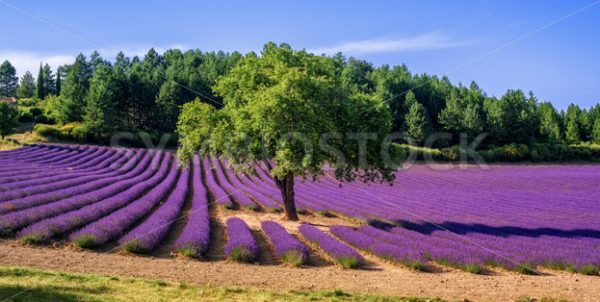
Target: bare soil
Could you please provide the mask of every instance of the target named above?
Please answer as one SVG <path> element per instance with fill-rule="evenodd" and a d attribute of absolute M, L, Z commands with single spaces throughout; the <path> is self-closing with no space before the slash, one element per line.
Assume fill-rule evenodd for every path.
<path fill-rule="evenodd" d="M 550 297 L 578 301 L 600 301 L 600 277 L 587 276 L 565 272 L 543 270 L 543 275 L 529 276 L 499 269 L 491 269 L 488 275 L 476 275 L 443 266 L 432 264 L 435 269 L 432 273 L 418 272 L 384 261 L 379 258 L 363 253 L 368 263 L 366 268 L 358 270 L 347 270 L 331 263 L 326 255 L 316 247 L 312 247 L 308 266 L 298 268 L 281 265 L 272 257 L 272 250 L 260 226 L 262 220 L 276 220 L 290 232 L 302 240 L 297 231 L 300 222 L 289 222 L 281 220 L 283 214 L 259 212 L 226 210 L 220 207 L 212 207 L 211 212 L 213 228 L 212 243 L 204 260 L 193 260 L 169 256 L 166 252 L 156 253 L 154 257 L 130 255 L 116 252 L 111 249 L 102 251 L 78 251 L 65 243 L 42 247 L 26 246 L 15 240 L 0 240 L 0 265 L 26 267 L 95 274 L 155 278 L 202 285 L 255 287 L 280 291 L 299 290 L 326 290 L 339 289 L 350 292 L 405 296 L 436 297 L 453 301 L 513 301 L 524 296 L 538 298 Z M 262 251 L 260 259 L 254 264 L 239 264 L 223 260 L 223 247 L 226 241 L 224 227 L 225 219 L 236 215 L 246 221 L 259 241 Z M 335 224 L 353 225 L 352 221 L 337 217 L 323 217 L 315 215 L 302 215 L 301 220 L 326 230 L 328 226 Z M 168 250 L 168 245 L 163 249 Z"/>
<path fill-rule="evenodd" d="M 279 265 L 257 265 L 239 264 L 222 261 L 201 261 L 172 258 L 155 258 L 109 253 L 78 251 L 66 248 L 38 247 L 24 246 L 13 240 L 0 242 L 0 265 L 39 268 L 71 272 L 92 273 L 105 275 L 130 276 L 162 279 L 203 285 L 256 287 L 282 291 L 293 290 L 323 290 L 340 289 L 345 291 L 363 293 L 375 293 L 389 295 L 438 297 L 451 300 L 490 301 L 512 301 L 523 296 L 540 298 L 545 297 L 563 298 L 572 301 L 598 301 L 600 297 L 600 278 L 562 272 L 550 272 L 542 276 L 527 276 L 509 272 L 500 272 L 493 275 L 476 275 L 450 270 L 438 273 L 419 273 L 397 266 L 385 264 L 378 265 L 376 269 L 360 270 L 344 270 L 334 265 L 296 268 Z"/>

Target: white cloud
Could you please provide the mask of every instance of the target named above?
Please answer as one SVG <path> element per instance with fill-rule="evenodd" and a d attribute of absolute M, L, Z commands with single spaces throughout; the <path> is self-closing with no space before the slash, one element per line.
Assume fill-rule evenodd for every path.
<path fill-rule="evenodd" d="M 52 68 L 54 72 L 61 65 L 73 63 L 77 54 L 82 53 L 89 59 L 89 55 L 93 52 L 93 49 L 61 53 L 40 53 L 27 51 L 9 50 L 4 50 L 0 49 L 0 63 L 8 59 L 16 69 L 19 77 L 29 71 L 36 77 L 38 72 L 40 61 L 44 64 L 48 63 Z M 128 57 L 138 56 L 143 57 L 153 45 L 141 45 L 119 45 L 108 48 L 98 49 L 102 57 L 109 60 L 113 60 L 119 51 L 123 51 Z M 188 50 L 184 45 L 175 44 L 167 46 L 153 46 L 157 52 L 162 53 L 168 49 L 176 48 Z"/>
<path fill-rule="evenodd" d="M 465 45 L 465 43 L 456 41 L 446 35 L 440 33 L 434 32 L 411 37 L 398 37 L 394 38 L 390 37 L 364 40 L 346 42 L 334 46 L 312 49 L 307 51 L 317 54 L 333 54 L 340 52 L 347 54 L 389 53 L 396 52 L 404 52 L 424 50 L 441 49 L 452 48 Z"/>
<path fill-rule="evenodd" d="M 44 64 L 48 63 L 52 68 L 54 70 L 61 65 L 73 62 L 75 58 L 73 55 L 59 54 L 50 55 L 31 52 L 15 51 L 9 51 L 0 50 L 0 61 L 9 60 L 12 65 L 16 68 L 19 77 L 23 75 L 26 71 L 30 71 L 36 78 L 39 69 L 40 61 Z"/>

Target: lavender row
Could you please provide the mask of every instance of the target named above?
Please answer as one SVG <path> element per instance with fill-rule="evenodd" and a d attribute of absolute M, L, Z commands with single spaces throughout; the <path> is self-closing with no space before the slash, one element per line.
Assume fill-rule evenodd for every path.
<path fill-rule="evenodd" d="M 214 177 L 211 166 L 209 157 L 205 157 L 202 162 L 203 162 L 203 168 L 205 173 L 206 183 L 209 191 L 214 199 L 214 202 L 226 208 L 233 208 L 233 204 L 232 204 L 228 193 L 225 192 L 217 183 Z"/>
<path fill-rule="evenodd" d="M 139 181 L 149 178 L 155 170 L 161 158 L 160 152 L 153 158 L 153 152 L 146 152 L 144 159 L 138 163 L 134 168 L 121 176 L 106 180 L 90 183 L 89 186 L 82 190 L 82 186 L 63 190 L 57 195 L 42 196 L 38 199 L 33 199 L 27 200 L 32 204 L 43 204 L 41 205 L 2 215 L 0 215 L 0 234 L 11 234 L 15 231 L 37 221 L 80 208 L 89 204 L 101 201 L 122 191 Z M 148 162 L 152 166 L 148 170 Z"/>
<path fill-rule="evenodd" d="M 101 156 L 107 148 L 97 149 L 92 148 L 89 150 L 81 153 L 77 155 L 63 160 L 51 165 L 41 165 L 35 168 L 27 169 L 24 167 L 20 167 L 19 172 L 4 173 L 1 179 L 2 183 L 14 182 L 28 180 L 37 180 L 43 177 L 49 178 L 50 179 L 58 175 L 72 173 L 81 168 L 91 167 L 100 160 L 97 158 L 105 158 L 109 155 L 103 157 Z M 65 164 L 59 164 L 57 163 L 65 161 Z M 111 154 L 117 151 L 111 150 L 110 153 Z M 22 173 L 26 171 L 31 173 L 24 174 Z"/>
<path fill-rule="evenodd" d="M 138 198 L 151 188 L 157 185 L 166 175 L 168 171 L 170 159 L 170 153 L 163 156 L 155 157 L 159 159 L 153 162 L 151 167 L 138 176 L 131 179 L 117 183 L 110 189 L 116 189 L 108 196 L 100 199 L 101 202 L 97 202 L 65 212 L 64 208 L 60 215 L 37 222 L 20 231 L 17 236 L 26 242 L 43 242 L 47 241 L 54 236 L 71 231 L 77 228 L 94 221 L 128 204 L 130 201 Z M 155 168 L 160 165 L 160 168 Z"/>
<path fill-rule="evenodd" d="M 345 268 L 356 268 L 361 266 L 364 262 L 364 259 L 355 250 L 341 242 L 333 238 L 327 234 L 313 226 L 308 224 L 302 224 L 299 228 L 300 233 L 307 239 L 317 245 L 330 256 L 339 264 Z"/>
<path fill-rule="evenodd" d="M 225 172 L 234 187 L 235 186 L 237 189 L 241 190 L 250 196 L 262 206 L 271 211 L 277 212 L 281 211 L 281 204 L 276 202 L 270 197 L 264 194 L 252 186 L 248 186 L 241 181 L 231 168 L 228 167 L 227 161 L 221 165 L 225 167 L 224 168 Z"/>
<path fill-rule="evenodd" d="M 91 193 L 120 181 L 140 174 L 147 165 L 153 154 L 149 152 L 140 152 L 139 154 L 124 165 L 122 169 L 115 171 L 115 173 L 101 179 L 77 186 L 54 190 L 51 183 L 48 188 L 48 192 L 33 195 L 25 197 L 14 202 L 11 201 L 0 203 L 0 212 L 4 213 L 0 217 L 0 228 L 10 225 L 13 227 L 19 223 L 22 225 L 23 221 L 32 219 L 27 209 L 32 208 L 41 214 L 45 211 L 53 213 L 57 205 L 52 202 L 62 201 L 62 205 L 70 198 L 82 203 L 81 195 Z M 96 201 L 100 201 L 99 197 L 92 194 L 89 200 Z M 44 210 L 39 210 L 40 206 Z"/>
<path fill-rule="evenodd" d="M 233 197 L 241 207 L 244 208 L 253 209 L 251 210 L 257 209 L 257 204 L 252 201 L 244 192 L 237 188 L 232 185 L 225 175 L 217 158 L 211 158 L 212 162 L 213 168 L 216 174 L 217 180 L 222 188 L 227 192 L 229 196 Z"/>
<path fill-rule="evenodd" d="M 421 271 L 426 271 L 429 269 L 425 264 L 426 260 L 422 255 L 420 251 L 402 248 L 395 245 L 382 242 L 375 238 L 359 232 L 347 226 L 332 226 L 329 231 L 337 237 L 360 249 L 364 250 L 392 262 L 402 264 L 410 268 Z"/>
<path fill-rule="evenodd" d="M 193 162 L 192 166 L 193 170 L 192 183 L 191 187 L 193 191 L 191 208 L 187 215 L 187 221 L 182 231 L 174 244 L 173 249 L 180 254 L 190 257 L 198 258 L 207 251 L 210 240 L 210 233 L 211 229 L 207 195 L 202 179 L 202 175 L 199 155 L 193 156 Z M 172 221 L 180 211 L 183 202 L 179 200 L 174 200 L 173 205 L 165 210 L 160 219 L 157 219 L 157 224 L 163 224 Z"/>
<path fill-rule="evenodd" d="M 95 172 L 77 173 L 72 173 L 62 176 L 55 176 L 48 179 L 37 179 L 13 183 L 0 187 L 10 191 L 0 193 L 0 202 L 11 200 L 41 193 L 48 194 L 52 194 L 51 192 L 62 189 L 76 186 L 116 175 L 119 172 L 117 167 L 123 167 L 126 163 L 134 155 L 133 151 L 128 151 L 124 153 L 115 153 L 112 157 L 105 158 L 101 161 L 97 163 Z"/>
<path fill-rule="evenodd" d="M 251 262 L 255 260 L 259 251 L 258 245 L 252 233 L 244 221 L 236 217 L 232 217 L 227 220 L 227 243 L 224 248 L 225 256 L 232 261 L 245 262 Z"/>
<path fill-rule="evenodd" d="M 263 221 L 261 224 L 263 230 L 266 234 L 275 251 L 275 256 L 283 262 L 296 266 L 302 265 L 307 260 L 308 254 L 308 250 L 305 245 L 300 242 L 300 241 L 290 234 L 280 225 L 272 221 Z"/>
<path fill-rule="evenodd" d="M 91 248 L 96 247 L 122 235 L 129 228 L 146 215 L 162 201 L 168 194 L 177 181 L 179 170 L 178 164 L 174 162 L 167 176 L 157 185 L 153 187 L 160 179 L 159 177 L 154 177 L 157 181 L 151 180 L 146 183 L 136 185 L 141 189 L 137 190 L 129 189 L 125 196 L 130 197 L 130 203 L 123 207 L 73 233 L 69 236 L 70 240 L 74 242 L 76 246 L 83 248 Z M 122 203 L 114 196 L 115 201 L 114 205 L 106 205 L 112 200 L 104 200 L 102 206 L 106 208 L 111 207 L 116 208 Z M 187 171 L 178 183 L 177 188 L 187 187 L 187 178 L 188 174 Z M 137 193 L 147 188 L 151 188 L 151 190 L 138 198 L 133 197 Z"/>

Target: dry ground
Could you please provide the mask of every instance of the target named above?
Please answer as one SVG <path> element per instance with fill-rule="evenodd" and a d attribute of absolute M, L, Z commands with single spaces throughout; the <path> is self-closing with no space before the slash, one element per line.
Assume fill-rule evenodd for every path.
<path fill-rule="evenodd" d="M 260 220 L 279 220 L 282 214 L 246 211 L 233 211 L 213 208 L 214 238 L 206 261 L 175 258 L 168 254 L 169 248 L 162 247 L 154 256 L 136 256 L 106 250 L 102 252 L 79 251 L 64 243 L 43 247 L 24 246 L 16 240 L 5 240 L 0 243 L 0 266 L 13 266 L 48 269 L 71 272 L 135 277 L 154 278 L 200 285 L 253 287 L 278 291 L 301 290 L 327 290 L 340 289 L 347 292 L 402 296 L 435 297 L 453 301 L 513 301 L 524 296 L 538 298 L 548 297 L 564 299 L 571 301 L 600 301 L 600 277 L 553 271 L 544 271 L 542 276 L 528 276 L 493 268 L 490 275 L 476 275 L 444 267 L 438 267 L 438 272 L 430 273 L 417 272 L 383 261 L 378 258 L 363 254 L 369 263 L 367 268 L 359 270 L 346 270 L 327 262 L 327 256 L 313 248 L 309 266 L 298 268 L 288 267 L 280 264 L 270 256 L 270 248 L 260 231 Z M 256 264 L 237 264 L 222 260 L 222 247 L 226 241 L 223 237 L 223 223 L 229 216 L 238 216 L 246 221 L 261 242 L 263 254 Z M 303 216 L 302 220 L 323 227 L 334 224 L 353 224 L 346 219 L 312 216 Z M 292 233 L 296 233 L 297 222 L 280 222 Z"/>

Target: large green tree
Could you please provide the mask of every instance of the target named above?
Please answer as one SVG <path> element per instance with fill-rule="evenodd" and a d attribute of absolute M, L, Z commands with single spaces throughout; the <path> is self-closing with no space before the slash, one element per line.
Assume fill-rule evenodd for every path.
<path fill-rule="evenodd" d="M 596 119 L 594 123 L 592 134 L 593 143 L 600 144 L 600 119 Z"/>
<path fill-rule="evenodd" d="M 90 81 L 89 92 L 86 99 L 86 106 L 83 120 L 86 127 L 89 131 L 97 137 L 101 137 L 111 134 L 117 126 L 116 122 L 117 114 L 118 92 L 117 83 L 113 75 L 112 68 L 105 64 L 98 64 L 95 69 L 94 74 Z"/>
<path fill-rule="evenodd" d="M 20 81 L 19 86 L 16 92 L 17 97 L 20 98 L 30 98 L 34 96 L 35 94 L 36 87 L 36 83 L 34 78 L 32 74 L 28 71 L 22 76 L 22 77 Z"/>
<path fill-rule="evenodd" d="M 580 107 L 574 104 L 570 104 L 567 110 L 565 118 L 565 137 L 568 143 L 579 143 L 581 140 L 581 126 L 580 119 L 581 111 Z"/>
<path fill-rule="evenodd" d="M 50 65 L 47 63 L 43 66 L 42 72 L 43 78 L 43 85 L 44 97 L 45 97 L 51 94 L 55 94 L 56 92 L 56 81 L 55 76 L 52 70 Z"/>
<path fill-rule="evenodd" d="M 92 70 L 84 55 L 80 53 L 76 58 L 75 62 L 68 68 L 68 72 L 65 80 L 62 84 L 61 91 L 62 101 L 59 106 L 57 115 L 61 123 L 75 121 L 81 121 L 83 118 L 84 109 L 86 108 L 86 97 L 89 87 L 89 81 L 92 75 Z"/>
<path fill-rule="evenodd" d="M 194 152 L 200 150 L 203 154 L 224 155 L 237 167 L 253 164 L 257 160 L 269 160 L 273 162 L 271 173 L 282 195 L 286 217 L 291 220 L 298 220 L 295 202 L 294 185 L 295 177 L 320 177 L 323 173 L 323 165 L 328 164 L 335 170 L 335 177 L 339 179 L 388 180 L 393 179 L 393 166 L 387 165 L 380 154 L 381 145 L 391 128 L 391 120 L 388 106 L 379 97 L 363 94 L 352 95 L 337 79 L 334 59 L 293 50 L 286 44 L 278 46 L 270 42 L 264 48 L 260 56 L 253 53 L 247 55 L 225 76 L 220 79 L 215 87 L 216 91 L 224 100 L 224 108 L 218 109 L 198 101 L 185 104 L 178 125 L 181 146 L 178 153 L 182 159 L 189 159 Z"/>
<path fill-rule="evenodd" d="M 18 113 L 16 109 L 12 107 L 8 104 L 4 102 L 0 102 L 0 136 L 3 141 L 5 136 L 11 133 L 17 122 L 17 117 Z"/>
<path fill-rule="evenodd" d="M 486 128 L 490 133 L 490 141 L 495 144 L 499 144 L 516 143 L 525 144 L 533 142 L 536 133 L 539 128 L 539 119 L 537 115 L 537 101 L 533 95 L 526 97 L 524 93 L 520 90 L 508 90 L 500 100 L 493 98 L 487 99 L 483 102 L 486 113 L 487 123 Z"/>
<path fill-rule="evenodd" d="M 410 143 L 418 145 L 422 145 L 425 141 L 431 132 L 431 123 L 428 115 L 426 110 L 424 106 L 418 102 L 413 102 L 410 106 L 409 110 L 405 117 L 406 123 L 406 130 L 408 139 Z"/>
<path fill-rule="evenodd" d="M 16 70 L 8 60 L 5 60 L 0 66 L 0 97 L 11 97 L 15 96 L 18 84 L 18 78 L 16 75 Z"/>
<path fill-rule="evenodd" d="M 36 84 L 36 88 L 35 97 L 39 99 L 43 99 L 44 97 L 44 80 L 43 67 L 41 62 L 40 64 Z"/>
<path fill-rule="evenodd" d="M 540 126 L 539 131 L 542 139 L 553 142 L 560 142 L 562 139 L 562 132 L 560 116 L 556 110 L 550 102 L 544 102 L 539 105 L 538 111 L 540 118 Z"/>

